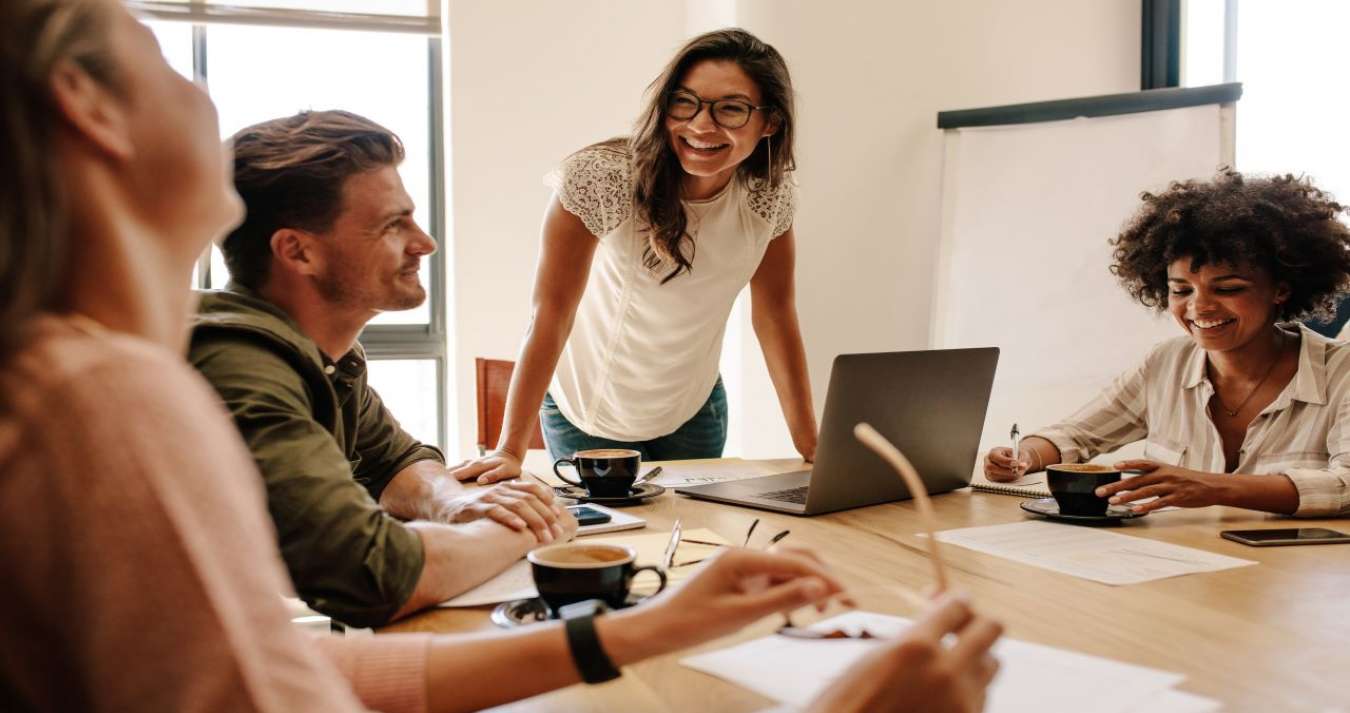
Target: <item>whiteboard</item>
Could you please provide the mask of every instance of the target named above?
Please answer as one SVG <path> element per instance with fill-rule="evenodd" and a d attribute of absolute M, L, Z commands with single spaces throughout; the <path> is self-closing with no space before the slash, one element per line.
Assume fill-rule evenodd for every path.
<path fill-rule="evenodd" d="M 1103 117 L 995 127 L 953 129 L 945 132 L 941 226 L 930 340 L 934 348 L 998 346 L 1001 352 L 980 450 L 1007 444 L 1011 424 L 1017 422 L 1024 434 L 1069 416 L 1124 370 L 1139 362 L 1153 344 L 1183 334 L 1175 323 L 1133 301 L 1110 272 L 1111 240 L 1140 205 L 1139 192 L 1163 190 L 1172 179 L 1211 178 L 1222 164 L 1232 164 L 1232 105 L 1212 105 Z"/>

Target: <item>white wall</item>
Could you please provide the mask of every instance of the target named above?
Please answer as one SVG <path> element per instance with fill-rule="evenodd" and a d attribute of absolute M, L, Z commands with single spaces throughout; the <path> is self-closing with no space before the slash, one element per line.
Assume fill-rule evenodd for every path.
<path fill-rule="evenodd" d="M 798 303 L 818 412 L 823 406 L 831 360 L 839 353 L 926 348 L 939 221 L 942 135 L 936 128 L 937 111 L 1138 90 L 1140 4 L 1135 0 L 1042 0 L 1010 3 L 993 0 L 822 3 L 811 0 L 739 0 L 737 22 L 779 49 L 788 60 L 798 94 L 800 202 L 795 226 L 798 239 Z M 745 328 L 744 453 L 755 458 L 793 452 L 749 327 Z"/>
<path fill-rule="evenodd" d="M 624 132 L 640 107 L 641 92 L 688 35 L 732 19 L 774 45 L 787 57 L 799 95 L 798 302 L 818 408 L 822 407 L 831 359 L 842 352 L 922 348 L 926 345 L 939 207 L 941 135 L 934 125 L 939 110 L 1137 90 L 1139 66 L 1139 3 L 1135 0 L 1049 0 L 1015 3 L 986 0 L 821 3 L 816 0 L 566 0 L 448 0 L 450 231 L 455 410 L 462 453 L 470 453 L 475 435 L 473 357 L 514 357 L 526 324 L 540 219 L 549 194 L 539 179 L 568 153 L 590 142 Z M 743 310 L 740 372 L 734 430 L 741 439 L 728 448 L 750 456 L 789 455 L 792 448 Z"/>

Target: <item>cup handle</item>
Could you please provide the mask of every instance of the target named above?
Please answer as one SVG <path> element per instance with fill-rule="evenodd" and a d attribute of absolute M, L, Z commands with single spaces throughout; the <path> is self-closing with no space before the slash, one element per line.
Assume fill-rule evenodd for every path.
<path fill-rule="evenodd" d="M 656 591 L 643 597 L 644 600 L 661 592 L 667 587 L 667 574 L 663 568 L 653 565 L 645 565 L 634 569 L 629 579 L 631 589 L 631 581 L 636 578 L 638 574 L 644 571 L 651 571 L 657 574 L 659 578 L 659 585 Z"/>
<path fill-rule="evenodd" d="M 573 459 L 561 458 L 556 461 L 553 465 L 553 471 L 559 479 L 567 483 L 576 487 L 584 487 L 581 482 L 572 480 L 562 474 L 558 468 L 559 465 L 565 463 L 576 467 L 576 464 Z"/>

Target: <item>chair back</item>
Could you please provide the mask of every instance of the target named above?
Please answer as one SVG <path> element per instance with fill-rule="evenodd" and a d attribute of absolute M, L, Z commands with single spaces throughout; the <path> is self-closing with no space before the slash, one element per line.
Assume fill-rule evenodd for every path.
<path fill-rule="evenodd" d="M 475 358 L 476 378 L 478 433 L 477 443 L 480 455 L 496 447 L 499 440 L 504 419 L 507 397 L 514 366 L 514 361 L 479 358 Z M 536 426 L 529 445 L 530 449 L 543 449 L 545 446 L 540 429 Z"/>

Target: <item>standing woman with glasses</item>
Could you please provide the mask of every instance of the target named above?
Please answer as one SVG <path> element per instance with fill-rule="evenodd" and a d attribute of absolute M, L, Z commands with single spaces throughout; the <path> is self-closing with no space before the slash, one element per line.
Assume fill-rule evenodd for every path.
<path fill-rule="evenodd" d="M 556 194 L 546 214 L 530 324 L 509 392 L 501 438 L 495 451 L 455 469 L 458 478 L 492 482 L 517 475 L 538 415 L 549 450 L 558 458 L 591 448 L 633 448 L 649 460 L 720 457 L 727 437 L 727 404 L 718 368 L 727 319 L 736 298 L 747 283 L 751 286 L 752 321 L 795 446 L 806 461 L 814 460 L 817 432 L 794 294 L 793 92 L 786 64 L 778 51 L 741 29 L 727 29 L 698 36 L 685 45 L 650 86 L 647 103 L 632 135 L 584 148 L 565 160 L 555 181 Z"/>

